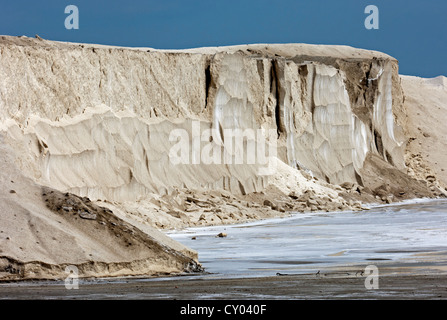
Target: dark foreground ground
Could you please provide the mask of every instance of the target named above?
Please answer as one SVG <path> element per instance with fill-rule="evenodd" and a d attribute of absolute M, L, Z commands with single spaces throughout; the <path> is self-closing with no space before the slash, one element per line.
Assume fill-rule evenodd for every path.
<path fill-rule="evenodd" d="M 323 273 L 308 275 L 281 275 L 259 278 L 246 278 L 214 279 L 210 277 L 177 277 L 165 279 L 134 279 L 79 281 L 79 289 L 66 289 L 63 281 L 48 282 L 6 283 L 0 285 L 0 299 L 83 299 L 164 299 L 173 300 L 236 299 L 240 300 L 307 299 L 441 299 L 447 299 L 447 274 L 430 271 L 424 274 L 386 272 L 379 274 L 378 289 L 366 289 L 365 284 L 366 277 L 357 271 L 341 271 L 329 273 Z M 369 280 L 370 285 L 375 283 Z"/>

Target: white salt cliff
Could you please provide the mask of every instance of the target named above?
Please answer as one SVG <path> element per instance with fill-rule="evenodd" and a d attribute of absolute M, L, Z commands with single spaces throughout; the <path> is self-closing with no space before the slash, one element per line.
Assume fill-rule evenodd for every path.
<path fill-rule="evenodd" d="M 31 38 L 3 36 L 0 40 L 0 122 L 2 182 L 0 217 L 0 276 L 9 279 L 65 277 L 65 266 L 76 265 L 84 277 L 136 275 L 150 276 L 171 273 L 202 271 L 197 253 L 168 238 L 159 229 L 181 228 L 189 226 L 231 223 L 308 211 L 362 210 L 364 203 L 397 201 L 410 198 L 444 196 L 447 181 L 443 167 L 442 140 L 437 148 L 415 143 L 416 139 L 438 138 L 445 130 L 438 117 L 418 123 L 428 107 L 440 113 L 446 108 L 445 78 L 426 80 L 399 76 L 397 60 L 383 53 L 342 46 L 321 46 L 298 44 L 264 44 L 182 50 L 159 50 L 57 42 Z M 228 131 L 243 143 L 233 149 L 228 148 Z M 436 92 L 429 104 L 423 97 L 430 90 Z M 247 133 L 270 132 L 265 138 Z M 267 150 L 267 162 L 256 161 Z M 265 150 L 250 149 L 266 144 Z"/>

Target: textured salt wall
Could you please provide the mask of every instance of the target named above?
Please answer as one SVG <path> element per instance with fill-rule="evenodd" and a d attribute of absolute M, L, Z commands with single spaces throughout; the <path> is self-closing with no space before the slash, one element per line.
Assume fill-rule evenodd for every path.
<path fill-rule="evenodd" d="M 221 125 L 225 128 L 247 128 L 256 127 L 275 128 L 278 132 L 279 157 L 291 166 L 305 170 L 329 182 L 339 184 L 347 181 L 362 183 L 360 170 L 368 152 L 380 154 L 386 160 L 402 170 L 404 166 L 402 150 L 402 137 L 396 135 L 395 131 L 399 132 L 399 125 L 395 123 L 394 108 L 402 104 L 402 95 L 393 77 L 393 73 L 397 74 L 396 62 L 392 60 L 355 60 L 351 62 L 333 60 L 325 61 L 320 57 L 289 59 L 282 57 L 269 59 L 238 54 L 227 55 L 222 59 L 219 54 L 213 60 L 214 66 L 212 76 L 218 79 L 216 87 L 210 92 L 207 108 L 214 109 L 214 127 Z M 230 61 L 233 68 L 227 68 Z"/>
<path fill-rule="evenodd" d="M 299 55 L 300 50 L 284 56 L 240 50 L 229 54 L 224 47 L 217 53 L 169 52 L 56 43 L 28 40 L 22 44 L 0 43 L 0 115 L 3 130 L 9 132 L 9 141 L 19 152 L 18 160 L 26 174 L 42 184 L 98 199 L 104 198 L 117 201 L 132 200 L 151 192 L 166 193 L 177 187 L 223 188 L 236 193 L 246 193 L 262 190 L 268 183 L 268 177 L 259 175 L 259 165 L 221 165 L 200 163 L 192 153 L 187 164 L 171 164 L 168 153 L 175 142 L 169 139 L 173 129 L 184 129 L 190 138 L 194 133 L 194 121 L 200 121 L 200 137 L 206 130 L 215 129 L 205 140 L 211 141 L 212 147 L 225 154 L 223 132 L 227 129 L 272 129 L 277 132 L 278 157 L 289 165 L 305 170 L 332 183 L 351 181 L 361 183 L 361 168 L 367 152 L 377 153 L 397 167 L 403 167 L 402 149 L 395 118 L 401 104 L 397 79 L 397 61 L 390 59 L 365 57 L 345 58 Z M 242 150 L 235 150 L 226 155 L 231 159 Z M 188 145 L 191 149 L 197 141 L 191 139 Z"/>
<path fill-rule="evenodd" d="M 88 110 L 81 116 L 76 117 L 67 122 L 61 121 L 51 121 L 32 118 L 30 129 L 24 132 L 15 125 L 8 128 L 10 141 L 21 154 L 27 156 L 29 161 L 22 159 L 24 164 L 31 167 L 25 168 L 39 183 L 94 199 L 108 199 L 122 201 L 143 198 L 149 193 L 167 194 L 171 192 L 173 187 L 225 189 L 237 193 L 261 190 L 265 187 L 263 178 L 257 175 L 256 166 L 240 165 L 229 166 L 217 164 L 194 163 L 192 151 L 188 151 L 189 163 L 172 163 L 169 158 L 170 148 L 170 133 L 181 128 L 190 136 L 191 131 L 198 125 L 201 133 L 211 126 L 209 122 L 194 122 L 187 120 L 177 123 L 163 121 L 156 124 L 148 124 L 132 114 L 114 113 L 106 106 L 92 110 Z M 188 150 L 192 150 L 193 142 L 187 139 Z M 30 145 L 32 150 L 26 150 Z"/>
<path fill-rule="evenodd" d="M 338 184 L 347 181 L 360 182 L 358 176 L 367 152 L 371 151 L 382 153 L 386 161 L 392 161 L 391 152 L 394 156 L 394 160 L 402 169 L 403 160 L 400 148 L 402 142 L 397 141 L 394 132 L 395 128 L 392 102 L 391 63 L 386 63 L 387 71 L 378 76 L 374 81 L 378 82 L 376 96 L 372 104 L 365 106 L 372 118 L 368 116 L 364 122 L 354 111 L 347 88 L 345 71 L 332 66 L 317 64 L 305 64 L 291 69 L 286 67 L 286 72 L 300 73 L 306 77 L 295 76 L 295 83 L 313 84 L 304 86 L 305 90 L 296 91 L 282 99 L 280 109 L 284 114 L 289 153 L 288 158 L 289 164 L 306 168 L 329 182 Z M 303 96 L 306 91 L 312 97 L 303 103 Z M 309 120 L 307 122 L 294 120 L 297 118 Z M 287 74 L 282 80 L 287 82 Z M 292 85 L 290 80 L 285 85 Z"/>
<path fill-rule="evenodd" d="M 102 47 L 85 47 L 81 45 L 68 45 L 56 46 L 49 42 L 47 46 L 32 42 L 27 45 L 1 45 L 0 75 L 1 79 L 0 94 L 0 114 L 2 119 L 11 118 L 24 125 L 29 115 L 37 115 L 50 120 L 60 120 L 64 115 L 73 116 L 80 114 L 88 107 L 95 107 L 101 104 L 106 104 L 116 111 L 124 109 L 133 111 L 139 116 L 149 119 L 165 116 L 171 118 L 192 116 L 200 113 L 204 107 L 205 99 L 205 72 L 206 56 L 195 54 L 174 54 Z"/>
<path fill-rule="evenodd" d="M 310 130 L 313 134 L 313 144 L 307 147 L 314 150 L 314 158 L 312 162 L 307 162 L 309 166 L 316 165 L 311 170 L 322 173 L 330 182 L 339 183 L 346 181 L 355 181 L 355 174 L 362 166 L 368 147 L 365 126 L 353 113 L 350 105 L 349 96 L 344 84 L 342 74 L 333 67 L 323 66 L 316 66 L 314 73 L 314 86 L 313 90 L 314 102 L 313 119 Z M 300 138 L 301 145 L 306 146 L 308 140 Z"/>

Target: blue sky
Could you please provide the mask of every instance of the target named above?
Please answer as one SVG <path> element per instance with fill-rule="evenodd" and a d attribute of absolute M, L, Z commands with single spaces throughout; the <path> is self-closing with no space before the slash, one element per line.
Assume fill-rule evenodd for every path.
<path fill-rule="evenodd" d="M 9 1 L 3 0 L 0 6 L 0 34 L 33 36 L 37 34 L 46 39 L 54 40 L 167 49 L 177 49 L 204 46 L 217 46 L 252 43 L 291 43 L 340 44 L 386 52 L 400 61 L 400 73 L 428 77 L 447 75 L 447 0 L 441 0 L 303 0 L 182 0 L 130 0 L 126 1 L 102 0 L 53 0 L 43 1 L 19 0 Z M 68 15 L 64 13 L 65 6 L 75 4 L 79 10 L 79 30 L 66 30 L 63 23 Z M 379 30 L 367 30 L 364 26 L 364 21 L 367 16 L 364 12 L 365 7 L 371 4 L 379 8 Z"/>

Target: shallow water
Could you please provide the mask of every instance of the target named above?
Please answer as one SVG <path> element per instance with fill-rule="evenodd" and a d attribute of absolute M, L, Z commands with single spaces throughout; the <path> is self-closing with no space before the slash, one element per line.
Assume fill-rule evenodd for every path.
<path fill-rule="evenodd" d="M 194 228 L 179 232 L 169 233 L 172 237 L 198 251 L 200 260 L 208 273 L 189 276 L 157 278 L 79 279 L 79 290 L 66 290 L 63 281 L 5 283 L 0 285 L 0 299 L 201 299 L 280 299 L 365 298 L 369 299 L 386 298 L 424 298 L 437 299 L 446 297 L 445 274 L 436 269 L 430 278 L 427 274 L 405 277 L 398 272 L 396 277 L 388 277 L 386 282 L 381 281 L 380 290 L 366 290 L 364 276 L 346 277 L 346 272 L 336 272 L 341 265 L 356 270 L 358 266 L 383 263 L 405 269 L 412 266 L 419 268 L 441 267 L 445 269 L 447 262 L 444 258 L 447 251 L 447 200 L 418 200 L 410 203 L 372 208 L 368 211 L 359 212 L 296 214 L 290 217 L 229 226 Z M 299 274 L 331 271 L 330 267 L 335 267 L 335 278 L 315 275 L 301 277 L 268 277 L 277 274 Z M 414 255 L 429 252 L 434 253 L 434 261 L 424 261 L 428 256 L 418 257 Z M 229 234 L 224 238 L 215 237 L 220 231 Z M 252 281 L 251 277 L 266 277 Z"/>
<path fill-rule="evenodd" d="M 198 251 L 199 259 L 206 271 L 214 275 L 225 277 L 269 276 L 278 273 L 293 274 L 314 272 L 329 267 L 362 264 L 366 265 L 381 261 L 400 261 L 405 258 L 408 263 L 419 252 L 436 252 L 447 251 L 447 200 L 414 200 L 406 203 L 374 207 L 367 211 L 358 212 L 298 214 L 285 218 L 271 219 L 250 223 L 228 226 L 191 228 L 181 232 L 168 233 L 172 238 Z M 221 232 L 227 233 L 227 237 L 221 238 L 215 236 Z"/>

